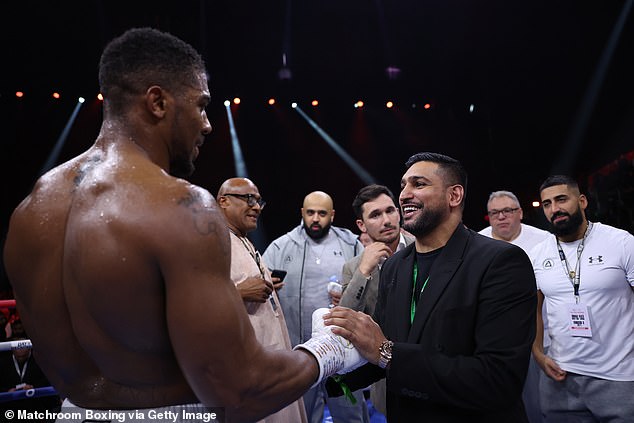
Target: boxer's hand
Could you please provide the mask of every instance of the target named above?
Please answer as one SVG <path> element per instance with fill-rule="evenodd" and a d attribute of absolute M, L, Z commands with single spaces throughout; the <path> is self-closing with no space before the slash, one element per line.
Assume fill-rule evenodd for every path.
<path fill-rule="evenodd" d="M 326 327 L 322 316 L 329 311 L 326 307 L 313 311 L 312 322 L 313 322 L 312 333 L 312 338 L 302 344 L 297 345 L 294 349 L 302 348 L 311 353 L 317 360 L 319 367 L 319 376 L 313 387 L 326 378 L 338 373 L 347 373 L 368 362 L 359 353 L 350 342 L 339 336 L 333 334 L 330 327 Z"/>

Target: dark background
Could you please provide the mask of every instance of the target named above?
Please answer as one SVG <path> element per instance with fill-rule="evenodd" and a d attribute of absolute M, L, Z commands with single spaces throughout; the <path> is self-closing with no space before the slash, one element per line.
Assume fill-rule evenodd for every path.
<path fill-rule="evenodd" d="M 2 70 L 0 89 L 2 196 L 2 226 L 4 234 L 12 208 L 28 193 L 81 96 L 87 97 L 56 162 L 64 162 L 92 145 L 101 124 L 100 104 L 96 100 L 98 59 L 107 41 L 132 26 L 153 26 L 181 37 L 202 52 L 208 65 L 213 100 L 208 112 L 214 130 L 201 150 L 192 181 L 215 193 L 222 180 L 235 175 L 228 122 L 222 101 L 239 95 L 243 103 L 231 107 L 248 171 L 268 204 L 262 215 L 256 243 L 260 249 L 300 222 L 299 208 L 306 193 L 319 188 L 333 195 L 337 216 L 334 224 L 356 230 L 350 203 L 363 182 L 289 105 L 294 100 L 378 182 L 388 185 L 397 195 L 406 158 L 419 151 L 439 151 L 463 161 L 470 175 L 465 223 L 477 231 L 488 224 L 484 219 L 489 192 L 501 189 L 513 190 L 523 203 L 525 222 L 544 227 L 543 215 L 529 203 L 538 198 L 539 183 L 552 172 L 572 174 L 595 195 L 594 211 L 598 219 L 632 231 L 632 152 L 634 148 L 634 17 L 629 12 L 608 62 L 601 62 L 612 34 L 627 1 L 544 1 L 402 0 L 241 1 L 237 0 L 123 1 L 88 0 L 80 2 L 5 2 L 0 19 Z M 293 77 L 289 80 L 279 80 L 283 52 Z M 402 70 L 396 79 L 387 78 L 388 65 Z M 360 98 L 367 104 L 362 110 L 351 107 Z M 271 95 L 279 100 L 274 108 L 266 103 Z M 596 96 L 589 95 L 593 81 L 598 81 Z M 397 103 L 394 109 L 384 107 L 387 99 Z M 313 97 L 321 101 L 316 109 L 309 105 Z M 59 101 L 51 98 L 53 90 L 62 93 Z M 17 89 L 25 92 L 25 98 L 15 98 Z M 595 79 L 603 63 L 604 78 Z M 427 102 L 433 106 L 427 111 L 421 106 Z"/>

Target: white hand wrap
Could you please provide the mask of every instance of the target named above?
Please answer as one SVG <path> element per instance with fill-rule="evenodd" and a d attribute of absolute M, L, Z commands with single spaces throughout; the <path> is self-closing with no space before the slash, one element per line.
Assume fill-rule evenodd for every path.
<path fill-rule="evenodd" d="M 321 308 L 314 311 L 312 317 L 312 338 L 302 344 L 297 345 L 294 349 L 303 348 L 312 354 L 317 360 L 319 367 L 319 376 L 313 387 L 320 383 L 323 380 L 337 373 L 347 373 L 368 362 L 366 361 L 350 342 L 340 336 L 333 334 L 331 330 L 332 326 L 325 326 L 322 316 L 330 310 L 326 308 Z"/>

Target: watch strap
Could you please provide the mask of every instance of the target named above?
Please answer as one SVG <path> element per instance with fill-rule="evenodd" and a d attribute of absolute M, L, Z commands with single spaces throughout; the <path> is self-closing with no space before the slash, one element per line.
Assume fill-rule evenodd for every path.
<path fill-rule="evenodd" d="M 394 344 L 391 340 L 386 340 L 381 343 L 379 350 L 380 355 L 378 363 L 377 363 L 380 368 L 384 369 L 388 366 L 392 359 L 392 348 Z"/>

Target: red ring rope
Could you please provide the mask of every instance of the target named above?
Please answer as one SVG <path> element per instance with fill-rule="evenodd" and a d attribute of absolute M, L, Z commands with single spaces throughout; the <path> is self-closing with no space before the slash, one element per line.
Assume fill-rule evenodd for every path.
<path fill-rule="evenodd" d="M 10 299 L 12 300 L 0 300 L 0 308 L 12 308 L 16 307 L 16 303 L 15 299 Z"/>

